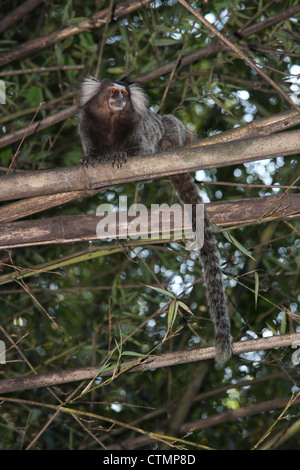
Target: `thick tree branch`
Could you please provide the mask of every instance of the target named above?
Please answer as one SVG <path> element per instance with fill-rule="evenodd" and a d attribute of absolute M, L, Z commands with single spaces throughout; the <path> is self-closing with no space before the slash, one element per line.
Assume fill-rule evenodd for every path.
<path fill-rule="evenodd" d="M 36 213 L 68 203 L 76 199 L 93 196 L 102 190 L 89 191 L 91 190 L 84 191 L 78 190 L 80 191 L 73 191 L 54 194 L 43 196 L 39 196 L 25 199 L 0 207 L 0 223 L 8 222 L 29 216 Z"/>
<path fill-rule="evenodd" d="M 198 141 L 194 146 L 200 146 L 232 141 L 261 136 L 268 135 L 293 127 L 300 123 L 300 114 L 293 110 L 291 110 L 268 117 L 256 120 L 250 123 L 215 135 Z M 85 197 L 92 195 L 92 191 L 79 190 L 60 193 L 32 197 L 26 201 L 22 200 L 0 208 L 0 222 L 6 222 L 26 217 L 30 215 L 70 201 L 81 197 Z M 51 119 L 55 117 L 52 116 L 46 119 Z M 40 121 L 41 125 L 45 121 Z M 225 183 L 229 185 L 234 183 Z"/>
<path fill-rule="evenodd" d="M 211 359 L 215 357 L 215 347 L 207 347 L 162 354 L 157 356 L 153 356 L 143 359 L 139 358 L 135 361 L 124 364 L 120 367 L 120 364 L 112 365 L 109 370 L 99 374 L 99 367 L 88 367 L 72 370 L 67 370 L 61 371 L 9 379 L 0 381 L 0 393 L 2 394 L 34 388 L 50 386 L 84 380 L 91 380 L 97 376 L 101 377 L 110 376 L 126 371 L 129 372 L 143 372 L 159 368 L 163 368 L 198 361 Z M 233 343 L 233 354 L 236 355 L 254 351 L 261 351 L 281 347 L 291 346 L 294 344 L 299 345 L 300 341 L 300 332 L 291 334 L 275 336 L 253 340 L 238 342 Z M 291 361 L 292 355 L 296 349 L 291 349 Z"/>
<path fill-rule="evenodd" d="M 270 135 L 280 132 L 299 125 L 300 123 L 300 114 L 295 110 L 289 110 L 277 114 L 254 120 L 251 123 L 242 125 L 236 128 L 231 129 L 200 140 L 194 145 L 198 146 L 239 140 Z"/>
<path fill-rule="evenodd" d="M 108 238 L 119 239 L 123 242 L 131 235 L 128 229 L 137 216 L 133 215 L 127 217 L 127 212 L 116 213 L 116 224 L 111 224 L 110 228 L 111 232 L 97 232 L 97 225 L 105 216 L 89 215 L 70 215 L 15 222 L 0 223 L 0 249 L 4 249 L 45 244 L 58 244 L 90 240 L 104 240 Z M 300 194 L 286 194 L 282 196 L 274 196 L 217 202 L 206 205 L 211 220 L 216 226 L 227 227 L 236 227 L 257 224 L 277 219 L 292 220 L 300 217 Z M 168 242 L 174 231 L 174 225 L 167 208 L 162 216 L 164 221 L 170 220 L 170 226 L 162 230 L 158 223 L 157 212 L 150 211 L 145 215 L 147 224 L 139 231 L 139 236 L 145 238 L 145 242 L 158 239 L 157 233 L 164 237 L 164 241 Z M 186 222 L 183 228 L 182 221 L 178 219 L 175 227 L 181 239 L 180 233 L 188 235 L 191 228 Z"/>
<path fill-rule="evenodd" d="M 300 152 L 300 130 L 296 130 L 274 135 L 204 146 L 178 148 L 171 151 L 148 156 L 132 157 L 118 170 L 108 162 L 91 167 L 87 169 L 81 166 L 77 166 L 30 172 L 0 177 L 0 183 L 1 189 L 0 200 L 4 201 L 69 191 L 102 189 L 128 182 L 146 180 L 204 169 L 235 165 L 251 161 L 293 155 Z"/>

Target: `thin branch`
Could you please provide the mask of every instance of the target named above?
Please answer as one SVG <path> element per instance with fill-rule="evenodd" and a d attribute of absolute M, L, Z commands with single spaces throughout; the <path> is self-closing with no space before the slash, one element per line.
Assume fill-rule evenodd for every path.
<path fill-rule="evenodd" d="M 0 393 L 2 394 L 34 388 L 57 385 L 76 381 L 89 380 L 95 377 L 107 377 L 116 376 L 124 372 L 145 372 L 150 370 L 205 360 L 211 359 L 215 357 L 215 347 L 203 348 L 179 351 L 170 353 L 166 353 L 156 356 L 152 356 L 127 363 L 121 364 L 117 363 L 118 371 L 114 370 L 116 366 L 112 365 L 109 369 L 99 375 L 99 367 L 88 367 L 72 370 L 66 370 L 59 372 L 53 372 L 15 378 L 7 379 L 0 381 Z M 300 343 L 300 333 L 291 334 L 275 336 L 233 343 L 233 355 L 239 355 L 249 352 L 266 350 L 281 347 L 285 347 Z"/>
<path fill-rule="evenodd" d="M 290 57 L 294 57 L 299 58 L 300 54 L 286 51 L 275 48 L 261 47 L 251 43 L 248 44 L 250 45 L 244 45 L 240 48 L 242 49 L 249 50 L 249 49 L 257 51 L 266 54 L 271 54 L 273 57 L 276 53 L 278 55 L 282 55 Z M 289 75 L 289 74 L 281 72 L 282 75 Z M 281 73 L 277 70 L 276 71 L 277 73 Z M 295 76 L 298 77 L 298 75 Z"/>
<path fill-rule="evenodd" d="M 197 141 L 194 145 L 200 146 L 203 145 L 220 143 L 250 138 L 254 137 L 270 135 L 295 126 L 300 125 L 300 114 L 294 110 L 290 110 L 252 121 L 251 123 L 242 125 L 236 128 L 231 129 Z"/>
<path fill-rule="evenodd" d="M 180 76 L 184 79 L 194 76 L 195 77 L 207 77 L 211 76 L 213 78 L 223 82 L 231 82 L 240 86 L 246 87 L 251 89 L 256 90 L 262 91 L 266 93 L 274 93 L 270 87 L 266 86 L 264 82 L 255 80 L 249 80 L 236 77 L 232 75 L 228 75 L 220 73 L 210 73 L 209 71 L 203 72 L 205 71 L 197 72 L 190 72 L 182 71 Z M 179 109 L 182 106 L 178 106 Z"/>
<path fill-rule="evenodd" d="M 27 69 L 9 70 L 3 71 L 5 72 L 0 72 L 0 77 L 6 77 L 11 76 L 37 73 L 50 72 L 62 71 L 77 70 L 81 70 L 85 68 L 85 66 L 83 65 L 61 65 L 63 66 L 41 67 L 35 67 Z"/>
<path fill-rule="evenodd" d="M 66 288 L 59 287 L 59 292 L 64 292 L 73 293 L 87 290 L 96 291 L 111 291 L 111 285 L 101 286 L 94 286 L 90 285 L 88 286 L 77 286 Z M 42 292 L 52 295 L 57 295 L 57 291 L 50 288 L 42 287 L 31 287 L 30 291 L 34 293 L 38 293 Z M 144 285 L 136 283 L 132 284 L 128 284 L 116 285 L 115 288 L 116 290 L 121 289 L 145 289 Z M 24 290 L 15 288 L 13 289 L 0 289 L 0 295 L 13 294 L 20 294 L 24 292 Z M 168 282 L 161 282 L 157 284 L 151 284 L 152 287 L 159 287 L 161 288 L 170 286 Z"/>
<path fill-rule="evenodd" d="M 33 126 L 33 124 L 37 115 L 42 107 L 45 103 L 43 102 L 39 104 L 38 108 L 35 113 L 31 121 L 26 129 L 24 136 L 22 138 L 21 142 L 20 142 L 16 151 L 14 154 L 12 159 L 8 168 L 8 173 L 13 166 L 15 160 L 20 152 L 20 150 L 24 141 L 29 133 L 30 133 L 30 130 Z"/>
<path fill-rule="evenodd" d="M 203 384 L 211 365 L 208 361 L 204 362 L 200 362 L 194 366 L 192 371 L 187 381 L 183 385 L 181 390 L 177 397 L 176 403 L 176 407 L 173 408 L 172 413 L 168 412 L 169 419 L 167 425 L 167 434 L 176 436 L 184 423 L 194 403 L 195 397 L 197 393 Z M 166 449 L 166 446 L 160 448 L 162 449 Z"/>
<path fill-rule="evenodd" d="M 223 423 L 234 422 L 239 419 L 248 418 L 246 417 L 282 408 L 287 407 L 291 401 L 291 397 L 287 396 L 273 399 L 236 409 L 232 409 L 200 419 L 183 424 L 179 430 L 180 435 L 186 435 L 194 431 L 202 429 L 206 429 Z M 106 450 L 131 450 L 140 448 L 144 448 L 152 442 L 149 436 L 144 435 L 120 441 L 119 437 L 117 443 L 106 447 Z M 300 398 L 298 397 L 291 405 L 300 403 Z M 156 430 L 156 433 L 162 434 L 164 430 Z"/>
<path fill-rule="evenodd" d="M 106 20 L 104 31 L 103 33 L 99 51 L 96 67 L 94 75 L 97 79 L 98 77 L 102 60 L 103 53 L 107 34 L 108 26 L 112 20 L 112 16 L 114 4 L 114 0 L 110 0 L 109 8 Z"/>
<path fill-rule="evenodd" d="M 43 110 L 50 110 L 58 106 L 63 107 L 65 111 L 65 102 L 68 100 L 69 103 L 74 101 L 78 95 L 75 89 L 74 91 L 65 93 L 54 99 L 50 101 L 45 102 L 43 106 Z M 36 110 L 36 106 L 31 108 L 22 109 L 11 114 L 7 115 L 1 119 L 1 126 L 7 123 L 24 117 L 29 114 L 33 114 Z M 16 135 L 13 131 L 10 135 Z M 26 128 L 22 128 L 24 133 Z M 37 127 L 36 132 L 40 131 Z M 12 171 L 18 171 L 16 168 Z M 59 120 L 63 122 L 63 118 Z M 40 123 L 44 122 L 41 119 Z M 22 129 L 20 129 L 15 132 L 18 132 Z M 20 139 L 17 137 L 16 141 Z M 20 170 L 23 171 L 25 170 Z"/>
<path fill-rule="evenodd" d="M 274 1 L 275 0 L 271 0 L 260 9 L 240 28 L 237 33 L 240 34 L 249 26 L 249 24 L 254 22 L 258 17 L 262 15 L 263 12 L 269 8 L 269 6 L 271 6 Z"/>
<path fill-rule="evenodd" d="M 39 4 L 43 3 L 43 0 L 27 0 L 8 14 L 3 18 L 1 19 L 0 24 L 0 34 L 1 34 L 12 25 L 21 19 L 27 14 L 37 7 Z"/>
<path fill-rule="evenodd" d="M 52 45 L 69 37 L 82 33 L 82 31 L 93 29 L 105 24 L 107 16 L 109 13 L 109 8 L 105 9 L 95 13 L 88 18 L 81 21 L 74 25 L 66 27 L 61 30 L 52 32 L 48 34 L 38 38 L 25 42 L 6 52 L 2 52 L 0 59 L 0 67 L 26 56 L 30 55 Z M 128 0 L 118 5 L 117 4 L 114 13 L 114 17 L 117 18 L 126 15 L 135 10 L 147 4 L 152 0 Z"/>
<path fill-rule="evenodd" d="M 250 36 L 270 26 L 295 15 L 300 12 L 300 4 L 296 6 L 279 13 L 259 23 L 247 28 L 238 36 L 230 36 L 229 41 L 233 43 L 244 37 Z M 181 66 L 185 66 L 202 59 L 219 51 L 226 50 L 227 46 L 220 41 L 216 42 L 184 56 L 181 61 Z M 171 72 L 177 65 L 177 59 L 170 62 L 159 67 L 152 71 L 133 77 L 137 83 L 145 83 L 153 79 Z M 78 109 L 74 106 L 60 112 L 51 117 L 39 122 L 39 126 L 33 129 L 33 133 L 44 129 L 45 128 L 77 113 Z M 24 128 L 19 130 L 4 137 L 0 138 L 0 148 L 4 147 L 21 139 L 25 132 Z M 37 44 L 37 48 L 47 47 L 58 40 L 57 32 L 43 37 L 45 41 L 45 45 L 41 38 L 36 39 Z M 133 3 L 129 1 L 119 6 L 125 7 L 128 4 Z M 10 51 L 7 57 L 11 57 L 13 51 Z M 102 23 L 105 23 L 105 19 L 107 15 L 104 15 Z M 25 45 L 17 46 L 17 48 L 24 46 L 29 43 L 25 43 Z M 96 16 L 104 12 L 97 12 Z M 89 27 L 96 27 L 96 23 Z M 93 17 L 85 21 L 91 21 Z M 126 11 L 121 13 L 126 15 Z M 24 54 L 26 56 L 27 50 Z"/>
<path fill-rule="evenodd" d="M 178 396 L 176 396 L 166 405 L 144 414 L 131 423 L 135 425 L 141 425 L 141 423 L 149 422 L 160 417 L 164 418 L 167 414 L 172 415 L 177 406 Z M 254 378 L 249 380 L 244 380 L 235 384 L 235 388 L 241 389 L 240 388 L 249 386 L 249 388 L 253 388 L 258 384 L 276 379 L 287 380 L 293 383 L 292 378 L 288 373 L 281 372 L 263 376 L 258 378 Z M 204 399 L 207 403 L 207 399 L 214 397 L 217 395 L 225 393 L 228 389 L 232 388 L 232 383 L 228 383 L 225 385 L 202 392 L 196 395 L 190 405 L 194 407 L 199 405 Z M 122 429 L 116 429 L 101 435 L 101 441 L 103 443 L 112 437 L 120 436 L 126 430 Z M 130 443 L 136 442 L 140 438 L 133 438 Z M 201 363 L 199 363 L 199 368 L 201 372 Z M 118 441 L 120 442 L 121 437 L 118 437 Z M 295 368 L 295 375 L 297 372 Z"/>
<path fill-rule="evenodd" d="M 214 415 L 212 417 L 205 419 L 196 420 L 189 423 L 185 423 L 181 428 L 181 432 L 192 432 L 192 430 L 203 429 L 212 426 L 218 425 L 225 422 L 232 422 L 242 418 L 269 411 L 276 409 L 285 407 L 290 401 L 291 397 L 281 397 L 270 400 L 264 402 L 258 403 L 234 410 L 228 410 L 223 413 Z M 299 404 L 300 400 L 299 398 L 295 403 Z"/>
<path fill-rule="evenodd" d="M 244 29 L 238 34 L 230 36 L 229 39 L 231 43 L 235 43 L 241 39 L 256 34 L 261 31 L 288 18 L 295 16 L 300 12 L 300 5 L 295 6 L 283 11 L 262 21 Z M 185 66 L 221 51 L 225 51 L 228 50 L 228 46 L 220 40 L 216 40 L 215 42 L 198 50 L 188 54 L 182 58 L 181 67 Z M 177 62 L 176 59 L 151 71 L 134 77 L 134 80 L 138 83 L 145 83 L 162 75 L 165 75 L 172 71 Z"/>
<path fill-rule="evenodd" d="M 34 123 L 27 132 L 27 128 L 23 128 L 16 131 L 5 136 L 0 139 L 0 148 L 4 147 L 20 140 L 25 136 L 23 135 L 29 136 L 45 129 L 46 128 L 65 120 L 79 112 L 77 105 L 73 105 L 53 115 L 41 120 Z"/>
<path fill-rule="evenodd" d="M 103 421 L 109 423 L 113 426 L 129 429 L 148 437 L 152 442 L 155 440 L 161 442 L 170 442 L 170 444 L 173 448 L 175 442 L 179 444 L 189 445 L 198 449 L 213 450 L 207 446 L 199 444 L 189 441 L 186 439 L 174 438 L 173 436 L 161 435 L 150 431 L 146 431 L 130 424 L 118 420 L 114 418 L 110 418 L 105 416 L 90 412 L 86 412 L 86 411 L 68 407 L 64 405 L 57 405 L 16 398 L 4 397 L 0 397 L 0 399 L 10 403 L 16 402 L 20 404 L 22 403 L 27 405 L 31 405 L 53 410 L 58 410 L 63 413 L 66 413 L 74 417 L 82 417 L 91 422 L 99 421 L 100 423 Z"/>

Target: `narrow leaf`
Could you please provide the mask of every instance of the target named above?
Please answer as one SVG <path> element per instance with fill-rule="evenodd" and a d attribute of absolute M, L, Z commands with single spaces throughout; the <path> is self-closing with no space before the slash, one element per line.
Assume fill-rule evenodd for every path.
<path fill-rule="evenodd" d="M 193 312 L 192 312 L 188 306 L 181 301 L 178 301 L 178 305 L 186 311 L 191 315 L 194 316 Z"/>
<path fill-rule="evenodd" d="M 174 323 L 177 315 L 178 309 L 178 302 L 174 301 L 172 301 L 169 308 L 168 317 L 168 331 L 169 333 L 172 328 Z"/>
<path fill-rule="evenodd" d="M 258 295 L 259 289 L 259 277 L 257 272 L 254 272 L 255 284 L 255 310 L 257 310 Z"/>
<path fill-rule="evenodd" d="M 173 299 L 174 297 L 174 295 L 166 290 L 162 289 L 163 288 L 154 287 L 150 285 L 145 285 L 148 287 L 154 290 L 155 290 L 160 293 L 164 294 Z"/>
<path fill-rule="evenodd" d="M 152 355 L 139 353 L 132 351 L 124 351 L 122 354 L 122 356 L 126 356 L 141 357 L 149 357 Z"/>
<path fill-rule="evenodd" d="M 280 328 L 280 332 L 283 336 L 285 334 L 286 330 L 286 312 L 284 309 L 283 314 Z"/>
<path fill-rule="evenodd" d="M 247 256 L 251 258 L 251 259 L 255 261 L 255 259 L 244 246 L 239 243 L 228 231 L 224 231 L 223 233 L 226 239 L 233 244 L 241 251 Z"/>

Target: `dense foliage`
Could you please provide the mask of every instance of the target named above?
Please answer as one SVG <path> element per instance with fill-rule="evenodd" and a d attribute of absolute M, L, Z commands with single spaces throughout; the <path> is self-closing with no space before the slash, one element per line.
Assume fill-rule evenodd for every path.
<path fill-rule="evenodd" d="M 33 270 L 32 275 L 0 287 L 1 338 L 6 344 L 6 364 L 1 366 L 1 379 L 88 366 L 104 361 L 123 363 L 134 354 L 157 354 L 213 344 L 212 326 L 207 308 L 201 268 L 196 255 L 185 250 L 182 243 L 160 243 L 123 246 L 112 240 L 104 245 L 119 247 L 115 252 L 101 252 L 93 259 L 78 260 L 78 255 L 104 243 L 96 242 L 32 246 L 1 251 L 1 275 L 22 268 Z M 147 437 L 148 431 L 184 439 L 171 445 L 197 449 L 202 446 L 220 449 L 251 449 L 275 423 L 272 433 L 259 444 L 269 448 L 294 449 L 299 446 L 299 410 L 295 404 L 278 420 L 285 407 L 275 405 L 275 400 L 298 393 L 296 373 L 300 366 L 292 362 L 293 349 L 288 347 L 234 356 L 223 370 L 212 361 L 187 364 L 140 373 L 126 372 L 96 382 L 80 396 L 87 383 L 75 382 L 53 388 L 32 389 L 7 395 L 11 401 L 2 403 L 0 448 L 5 449 L 58 449 L 141 448 L 169 448 L 160 439 L 152 440 Z M 40 103 L 45 102 L 35 119 L 42 119 L 74 104 L 81 79 L 90 73 L 141 82 L 155 111 L 162 113 L 174 113 L 202 138 L 286 110 L 292 106 L 231 50 L 215 50 L 183 66 L 182 58 L 216 43 L 214 35 L 179 3 L 172 0 L 157 0 L 101 25 L 55 41 L 48 45 L 8 63 L 0 70 L 6 86 L 6 104 L 1 106 L 1 137 L 29 125 Z M 248 225 L 230 232 L 253 257 L 240 250 L 220 233 L 218 238 L 223 264 L 234 342 L 299 331 L 299 225 L 296 220 L 275 220 L 269 223 Z M 195 173 L 204 201 L 230 200 L 282 194 L 287 190 L 274 187 L 292 185 L 299 174 L 299 156 L 288 156 Z M 298 14 L 284 18 L 237 41 L 238 47 L 255 62 L 299 104 L 300 19 Z M 60 2 L 42 2 L 1 33 L 0 47 L 3 54 L 26 42 L 73 25 L 109 5 L 110 1 Z M 79 116 L 75 115 L 25 139 L 13 164 L 15 171 L 35 170 L 77 165 L 82 155 L 77 128 Z M 128 195 L 128 205 L 138 201 L 147 205 L 177 200 L 171 183 L 165 179 L 124 185 L 30 216 L 34 218 L 95 213 L 98 205 L 107 201 L 118 207 L 119 195 Z M 229 37 L 295 6 L 299 2 L 240 1 L 220 2 L 201 2 L 201 13 L 225 35 Z M 179 306 L 172 330 L 168 332 L 170 296 L 149 286 L 160 288 L 176 295 L 194 314 Z M 5 174 L 19 145 L 19 141 L 0 149 L 1 175 Z M 22 2 L 15 0 L 3 0 L 2 17 L 15 10 Z M 83 415 L 60 412 L 48 407 L 61 403 Z M 187 437 L 184 423 L 199 423 Z M 56 263 L 68 256 L 70 263 L 56 269 Z M 173 62 L 173 66 L 164 74 L 159 67 Z M 258 285 L 260 295 L 256 302 L 255 289 Z M 274 399 L 274 408 L 264 404 Z M 35 271 L 46 264 L 51 268 Z"/>

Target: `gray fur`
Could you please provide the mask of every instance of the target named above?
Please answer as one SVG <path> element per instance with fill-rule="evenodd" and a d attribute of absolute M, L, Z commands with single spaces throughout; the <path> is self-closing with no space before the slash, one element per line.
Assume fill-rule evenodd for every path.
<path fill-rule="evenodd" d="M 206 210 L 204 210 L 204 243 L 200 253 L 200 258 L 203 268 L 204 278 L 206 285 L 207 300 L 214 326 L 215 334 L 216 360 L 221 366 L 228 360 L 232 353 L 230 320 L 228 313 L 223 281 L 223 275 L 221 270 L 219 252 L 213 230 Z M 183 203 L 195 205 L 202 202 L 198 192 L 198 189 L 192 177 L 188 174 L 175 175 L 171 178 L 179 196 Z M 194 229 L 196 224 L 195 217 L 195 211 L 192 216 Z"/>
<path fill-rule="evenodd" d="M 130 84 L 129 87 L 131 95 L 131 99 L 133 107 L 138 115 L 143 116 L 147 113 L 148 102 L 148 98 L 144 92 L 139 86 L 135 84 Z"/>
<path fill-rule="evenodd" d="M 90 76 L 85 78 L 82 83 L 78 101 L 80 106 L 81 107 L 82 107 L 89 101 L 99 92 L 100 86 L 100 82 L 94 77 L 90 75 Z"/>
<path fill-rule="evenodd" d="M 115 82 L 105 79 L 100 82 L 92 77 L 83 80 L 79 101 L 82 111 L 82 116 L 79 130 L 83 148 L 85 153 L 83 160 L 84 165 L 92 164 L 96 161 L 110 160 L 114 163 L 122 164 L 128 157 L 136 155 L 150 155 L 163 150 L 169 150 L 183 145 L 194 140 L 194 135 L 188 131 L 182 122 L 171 114 L 161 117 L 147 109 L 147 98 L 143 91 L 136 85 L 127 86 L 121 82 Z M 204 244 L 200 252 L 200 257 L 203 267 L 204 277 L 207 289 L 207 299 L 215 331 L 216 360 L 221 365 L 225 363 L 231 355 L 231 345 L 230 322 L 228 314 L 218 248 L 211 224 L 205 210 L 204 227 Z M 183 203 L 195 205 L 202 202 L 193 179 L 189 174 L 173 175 L 172 181 L 179 196 Z M 106 92 L 108 87 L 114 86 L 127 87 L 128 94 L 125 98 L 124 110 L 114 113 L 107 104 Z M 192 223 L 195 227 L 195 219 Z"/>

